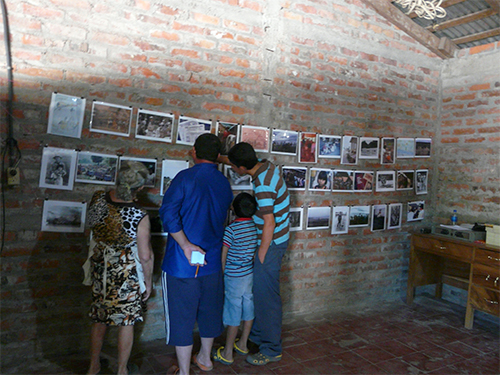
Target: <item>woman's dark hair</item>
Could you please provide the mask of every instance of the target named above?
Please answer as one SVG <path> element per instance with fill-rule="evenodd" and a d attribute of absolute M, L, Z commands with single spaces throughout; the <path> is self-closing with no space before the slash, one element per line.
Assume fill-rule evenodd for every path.
<path fill-rule="evenodd" d="M 243 192 L 239 194 L 234 198 L 233 203 L 233 209 L 236 215 L 237 216 L 243 218 L 251 218 L 255 213 L 257 209 L 257 203 L 254 197 L 248 193 Z"/>
<path fill-rule="evenodd" d="M 319 181 L 319 179 L 327 181 L 327 172 L 325 171 L 320 171 L 317 178 Z"/>
<path fill-rule="evenodd" d="M 248 169 L 252 169 L 258 162 L 258 160 L 254 148 L 248 143 L 244 142 L 240 142 L 234 146 L 229 150 L 228 155 L 229 161 L 237 167 L 241 167 L 242 166 Z"/>
<path fill-rule="evenodd" d="M 210 133 L 200 134 L 196 140 L 194 146 L 197 158 L 200 159 L 207 160 L 212 162 L 216 162 L 219 155 L 221 151 L 221 143 L 218 137 Z"/>

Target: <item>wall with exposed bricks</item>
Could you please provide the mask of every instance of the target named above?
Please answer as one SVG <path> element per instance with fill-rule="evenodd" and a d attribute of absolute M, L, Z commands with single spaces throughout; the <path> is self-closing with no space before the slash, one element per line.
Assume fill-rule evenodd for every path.
<path fill-rule="evenodd" d="M 1 265 L 1 327 L 2 367 L 12 367 L 19 358 L 47 357 L 87 349 L 89 325 L 86 317 L 90 290 L 81 285 L 87 234 L 69 234 L 40 231 L 44 200 L 88 201 L 99 185 L 76 183 L 72 191 L 38 188 L 42 147 L 47 146 L 159 159 L 188 159 L 188 146 L 89 132 L 92 99 L 127 106 L 148 109 L 200 118 L 326 134 L 383 137 L 433 137 L 433 147 L 431 159 L 398 159 L 394 165 L 382 165 L 377 161 L 362 160 L 354 169 L 367 170 L 429 169 L 429 194 L 416 196 L 413 191 L 373 193 L 292 192 L 293 206 L 368 205 L 426 200 L 426 219 L 422 222 L 403 223 L 402 228 L 372 233 L 368 227 L 352 228 L 346 235 L 331 235 L 329 230 L 305 230 L 292 233 L 290 249 L 283 262 L 282 287 L 285 316 L 337 309 L 357 309 L 370 304 L 400 298 L 404 295 L 410 232 L 434 222 L 446 222 L 451 207 L 459 207 L 461 216 L 479 214 L 482 220 L 498 221 L 493 212 L 498 211 L 498 110 L 499 78 L 487 63 L 499 56 L 498 45 L 491 45 L 490 49 L 444 62 L 358 1 L 307 1 L 224 0 L 151 2 L 146 0 L 118 1 L 8 0 L 14 71 L 14 135 L 21 150 L 21 185 L 6 188 L 5 244 Z M 82 139 L 47 135 L 47 120 L 51 94 L 55 91 L 88 99 Z M 140 341 L 163 337 L 163 315 L 159 282 L 145 321 L 136 335 Z M 279 165 L 298 165 L 296 157 L 262 153 Z M 159 182 L 142 199 L 153 205 L 160 205 Z M 156 280 L 163 251 L 161 240 L 155 237 Z M 339 168 L 338 159 L 321 159 L 314 167 Z M 7 98 L 5 69 L 1 69 L 2 102 Z M 6 126 L 1 127 L 3 140 L 7 134 Z"/>

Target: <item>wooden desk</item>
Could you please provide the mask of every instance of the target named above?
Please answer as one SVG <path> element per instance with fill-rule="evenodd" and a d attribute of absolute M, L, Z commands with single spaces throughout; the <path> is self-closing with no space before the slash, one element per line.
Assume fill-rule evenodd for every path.
<path fill-rule="evenodd" d="M 464 289 L 468 291 L 465 323 L 465 328 L 472 329 L 475 309 L 500 317 L 500 248 L 488 245 L 469 242 L 446 237 L 441 235 L 425 234 L 412 234 L 407 294 L 407 304 L 412 304 L 416 287 L 432 284 L 436 284 L 436 297 L 440 298 L 442 294 L 442 287 L 443 283 Z"/>

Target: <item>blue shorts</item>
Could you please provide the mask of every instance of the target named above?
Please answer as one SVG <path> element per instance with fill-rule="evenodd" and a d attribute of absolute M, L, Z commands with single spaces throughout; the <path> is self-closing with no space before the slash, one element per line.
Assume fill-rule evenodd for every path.
<path fill-rule="evenodd" d="M 215 338 L 222 334 L 224 327 L 222 321 L 223 295 L 223 280 L 221 271 L 205 276 L 194 278 L 178 278 L 168 275 L 162 271 L 162 283 L 165 318 L 166 341 L 167 345 L 182 346 L 188 346 L 193 344 L 193 332 L 196 322 L 198 325 L 200 336 L 204 338 Z"/>
<path fill-rule="evenodd" d="M 252 289 L 253 287 L 253 273 L 249 275 L 241 277 L 233 277 L 225 275 L 224 278 L 225 295 L 224 302 L 223 321 L 225 326 L 240 326 L 242 320 L 243 321 L 254 320 L 254 306 Z"/>

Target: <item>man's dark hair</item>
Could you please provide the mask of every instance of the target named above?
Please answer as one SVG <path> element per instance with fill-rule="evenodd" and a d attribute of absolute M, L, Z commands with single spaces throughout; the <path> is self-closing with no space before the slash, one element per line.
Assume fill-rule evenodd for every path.
<path fill-rule="evenodd" d="M 241 218 L 251 218 L 255 213 L 257 209 L 257 203 L 254 197 L 248 193 L 243 192 L 239 194 L 234 198 L 233 203 L 233 209 L 236 215 Z"/>
<path fill-rule="evenodd" d="M 248 143 L 244 142 L 240 142 L 234 146 L 229 150 L 228 155 L 229 161 L 237 167 L 241 167 L 242 166 L 248 169 L 252 169 L 258 162 L 258 160 L 254 148 Z"/>
<path fill-rule="evenodd" d="M 325 182 L 328 178 L 327 173 L 326 171 L 320 171 L 318 175 L 318 179 L 325 180 Z"/>
<path fill-rule="evenodd" d="M 218 137 L 213 134 L 209 133 L 204 133 L 199 136 L 196 140 L 194 146 L 197 158 L 213 162 L 216 162 L 219 155 L 221 151 L 222 146 L 220 141 Z"/>

